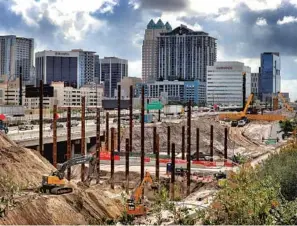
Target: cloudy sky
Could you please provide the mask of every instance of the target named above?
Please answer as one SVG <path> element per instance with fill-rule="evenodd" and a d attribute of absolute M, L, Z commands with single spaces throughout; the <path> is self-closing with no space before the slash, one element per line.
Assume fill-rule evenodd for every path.
<path fill-rule="evenodd" d="M 150 19 L 168 21 L 174 27 L 184 24 L 195 30 L 203 30 L 218 39 L 218 60 L 235 60 L 244 62 L 251 67 L 253 72 L 257 72 L 260 64 L 259 56 L 262 51 L 275 51 L 280 52 L 282 64 L 281 72 L 282 78 L 282 91 L 290 91 L 292 99 L 297 99 L 297 0 L 0 0 L 0 34 L 14 34 L 18 36 L 31 37 L 35 39 L 36 51 L 43 50 L 70 50 L 74 48 L 96 51 L 101 57 L 108 56 L 117 56 L 129 60 L 129 76 L 141 76 L 141 47 L 145 28 Z"/>

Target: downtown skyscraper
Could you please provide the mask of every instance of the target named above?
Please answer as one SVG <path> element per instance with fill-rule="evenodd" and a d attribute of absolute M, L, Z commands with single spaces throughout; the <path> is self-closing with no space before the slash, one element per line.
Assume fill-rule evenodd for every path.
<path fill-rule="evenodd" d="M 206 82 L 207 70 L 207 66 L 213 66 L 217 59 L 217 46 L 216 39 L 212 37 L 207 33 L 202 31 L 194 31 L 186 26 L 181 24 L 180 26 L 171 31 L 162 33 L 157 37 L 158 45 L 158 61 L 157 63 L 158 67 L 157 76 L 159 80 L 182 80 L 189 81 L 198 80 L 201 82 Z"/>
<path fill-rule="evenodd" d="M 169 23 L 164 24 L 160 18 L 156 24 L 153 20 L 149 22 L 145 31 L 145 35 L 142 47 L 142 78 L 143 82 L 153 81 L 157 79 L 158 67 L 158 41 L 157 37 L 163 32 L 167 32 L 172 30 L 172 29 Z"/>
<path fill-rule="evenodd" d="M 7 75 L 9 80 L 13 80 L 19 77 L 21 72 L 22 74 L 23 81 L 30 81 L 34 73 L 33 63 L 34 59 L 34 39 L 30 38 L 17 37 L 14 35 L 9 35 L 7 36 L 0 36 L 0 75 Z"/>

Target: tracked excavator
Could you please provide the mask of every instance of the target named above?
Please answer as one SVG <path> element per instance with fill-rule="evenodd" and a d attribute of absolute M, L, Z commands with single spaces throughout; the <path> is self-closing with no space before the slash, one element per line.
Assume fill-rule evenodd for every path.
<path fill-rule="evenodd" d="M 89 170 L 88 181 L 90 177 L 91 168 L 95 166 L 96 158 L 92 155 L 84 155 L 86 156 L 81 156 L 75 157 L 67 161 L 60 165 L 58 165 L 58 169 L 50 174 L 49 176 L 43 176 L 42 179 L 42 185 L 39 190 L 43 193 L 54 194 L 58 195 L 63 194 L 65 194 L 73 192 L 73 188 L 69 187 L 65 187 L 65 171 L 72 166 L 90 162 L 89 163 L 90 165 Z"/>
<path fill-rule="evenodd" d="M 157 189 L 157 184 L 155 184 L 154 185 L 153 180 L 149 172 L 146 172 L 143 180 L 140 184 L 135 190 L 131 196 L 130 199 L 127 200 L 127 213 L 128 215 L 139 216 L 145 215 L 147 213 L 148 209 L 143 202 L 142 196 L 145 184 L 150 182 L 152 189 Z"/>

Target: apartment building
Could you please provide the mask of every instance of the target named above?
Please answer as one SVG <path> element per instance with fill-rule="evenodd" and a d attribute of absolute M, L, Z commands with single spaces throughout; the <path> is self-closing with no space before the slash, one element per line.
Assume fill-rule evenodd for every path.
<path fill-rule="evenodd" d="M 0 75 L 9 75 L 9 80 L 13 80 L 17 78 L 22 74 L 23 81 L 28 83 L 32 79 L 33 73 L 34 67 L 33 69 L 34 51 L 34 39 L 31 38 L 17 37 L 14 35 L 10 35 L 6 36 L 0 36 Z"/>
<path fill-rule="evenodd" d="M 184 25 L 182 25 L 169 32 L 163 32 L 157 37 L 158 41 L 158 80 L 184 80 L 189 81 L 198 80 L 202 82 L 206 82 L 207 66 L 213 66 L 217 58 L 217 46 L 216 39 L 212 37 L 207 33 L 202 31 L 194 31 Z"/>

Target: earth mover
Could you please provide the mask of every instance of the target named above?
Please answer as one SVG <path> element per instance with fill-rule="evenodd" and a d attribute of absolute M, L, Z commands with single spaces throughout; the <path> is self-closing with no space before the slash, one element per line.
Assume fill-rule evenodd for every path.
<path fill-rule="evenodd" d="M 72 166 L 81 164 L 86 163 L 90 163 L 89 168 L 88 180 L 90 179 L 90 175 L 92 171 L 91 169 L 94 168 L 96 162 L 96 158 L 92 155 L 87 155 L 83 156 L 75 157 L 65 162 L 57 167 L 58 169 L 50 174 L 49 176 L 43 176 L 42 179 L 42 185 L 39 190 L 43 193 L 59 195 L 73 192 L 73 188 L 69 187 L 65 187 L 66 180 L 65 179 L 65 171 Z"/>

